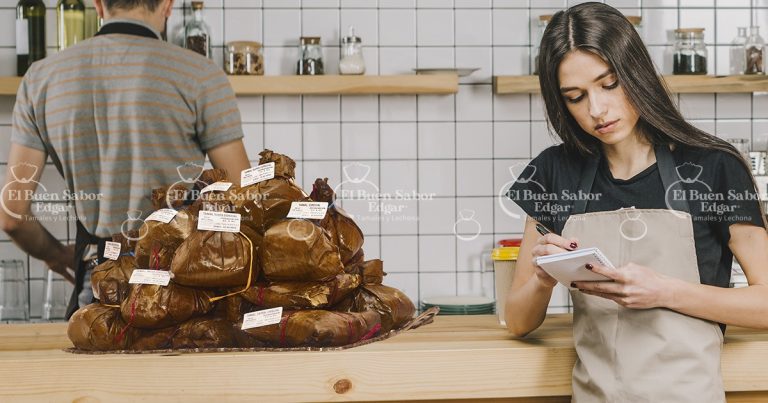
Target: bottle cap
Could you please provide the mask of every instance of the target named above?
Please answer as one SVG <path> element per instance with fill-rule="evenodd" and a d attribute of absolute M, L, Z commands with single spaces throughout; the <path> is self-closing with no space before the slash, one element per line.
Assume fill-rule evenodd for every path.
<path fill-rule="evenodd" d="M 355 36 L 354 31 L 354 27 L 349 25 L 348 36 L 343 37 L 341 41 L 343 43 L 341 44 L 356 43 L 361 43 L 361 38 L 357 36 Z"/>
<path fill-rule="evenodd" d="M 192 1 L 191 4 L 192 9 L 195 10 L 202 10 L 204 6 L 204 2 L 202 1 Z"/>
<path fill-rule="evenodd" d="M 303 46 L 308 44 L 313 45 L 319 45 L 320 43 L 321 38 L 319 37 L 313 37 L 304 36 L 300 37 L 300 42 Z"/>

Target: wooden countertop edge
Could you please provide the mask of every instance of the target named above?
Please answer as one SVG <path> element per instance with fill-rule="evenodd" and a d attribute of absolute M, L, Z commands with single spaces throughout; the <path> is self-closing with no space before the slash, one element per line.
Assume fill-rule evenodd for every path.
<path fill-rule="evenodd" d="M 566 401 L 571 392 L 570 377 L 575 355 L 570 339 L 570 315 L 550 316 L 541 328 L 523 340 L 510 339 L 492 316 L 478 317 L 438 317 L 434 323 L 381 342 L 349 350 L 330 352 L 277 352 L 185 354 L 177 356 L 149 355 L 73 355 L 59 349 L 67 345 L 64 323 L 33 325 L 0 326 L 0 365 L 0 379 L 4 380 L 0 393 L 0 400 L 37 399 L 75 400 L 89 397 L 104 400 L 178 400 L 180 394 L 202 400 L 217 399 L 243 400 L 257 396 L 265 401 L 385 401 L 467 399 L 539 398 L 540 402 Z M 768 389 L 768 333 L 747 329 L 729 328 L 723 354 L 722 365 L 726 390 L 743 401 L 765 397 L 758 392 Z M 27 350 L 6 350 L 23 343 L 26 334 Z"/>

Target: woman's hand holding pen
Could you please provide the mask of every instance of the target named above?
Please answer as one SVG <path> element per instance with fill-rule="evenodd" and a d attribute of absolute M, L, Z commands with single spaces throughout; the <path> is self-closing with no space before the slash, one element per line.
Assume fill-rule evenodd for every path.
<path fill-rule="evenodd" d="M 543 236 L 538 238 L 537 243 L 532 249 L 533 261 L 536 270 L 536 274 L 540 282 L 546 286 L 551 288 L 557 284 L 557 280 L 551 276 L 539 266 L 535 264 L 535 258 L 539 256 L 543 256 L 575 250 L 578 246 L 578 239 L 567 239 L 553 233 L 540 224 L 536 224 L 537 231 Z"/>
<path fill-rule="evenodd" d="M 660 274 L 650 268 L 632 263 L 630 263 L 622 267 L 615 269 L 597 264 L 588 264 L 586 268 L 610 278 L 614 281 L 574 282 L 574 286 L 584 293 L 612 300 L 626 308 L 641 309 L 671 306 L 673 292 L 672 289 L 675 283 L 674 279 Z"/>

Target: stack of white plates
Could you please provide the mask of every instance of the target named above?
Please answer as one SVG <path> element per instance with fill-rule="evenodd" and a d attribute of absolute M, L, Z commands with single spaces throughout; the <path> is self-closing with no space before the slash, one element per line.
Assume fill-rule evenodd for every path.
<path fill-rule="evenodd" d="M 493 298 L 480 296 L 439 296 L 421 299 L 422 311 L 437 305 L 440 309 L 439 315 L 473 315 L 494 314 L 495 301 Z"/>

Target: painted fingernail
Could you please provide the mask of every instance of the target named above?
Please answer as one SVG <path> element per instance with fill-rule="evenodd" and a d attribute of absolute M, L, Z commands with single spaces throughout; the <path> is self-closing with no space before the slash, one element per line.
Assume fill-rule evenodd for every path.
<path fill-rule="evenodd" d="M 578 246 L 576 242 L 572 242 L 571 244 L 570 242 L 570 246 L 573 250 L 574 249 Z"/>
<path fill-rule="evenodd" d="M 589 263 L 588 263 L 584 266 L 588 269 L 591 270 L 593 269 L 593 265 Z"/>

